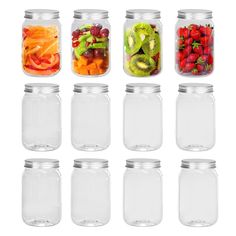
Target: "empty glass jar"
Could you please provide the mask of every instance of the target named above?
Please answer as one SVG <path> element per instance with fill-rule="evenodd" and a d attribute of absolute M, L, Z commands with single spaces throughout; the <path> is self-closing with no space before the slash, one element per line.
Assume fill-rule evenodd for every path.
<path fill-rule="evenodd" d="M 23 221 L 28 225 L 41 227 L 46 226 L 52 226 L 60 222 L 61 216 L 61 184 L 59 168 L 59 161 L 52 159 L 26 159 L 25 162 L 25 170 L 23 175 L 22 184 L 22 213 Z"/>
<path fill-rule="evenodd" d="M 189 226 L 209 226 L 213 224 L 217 221 L 218 213 L 217 178 L 217 174 L 215 170 L 216 164 L 214 160 L 194 159 L 186 159 L 182 161 L 182 168 L 179 179 L 179 217 L 182 224 Z"/>
<path fill-rule="evenodd" d="M 90 83 L 83 83 L 79 84 L 74 84 L 74 95 L 72 99 L 71 116 L 71 135 L 72 145 L 77 149 L 87 151 L 97 151 L 105 149 L 110 145 L 110 100 L 108 96 L 108 86 L 104 84 Z"/>
<path fill-rule="evenodd" d="M 152 226 L 156 225 L 160 223 L 162 219 L 162 175 L 160 171 L 160 161 L 155 159 L 128 159 L 126 162 L 127 169 L 124 176 L 124 219 L 127 224 L 134 226 Z"/>
<path fill-rule="evenodd" d="M 101 159 L 76 159 L 74 162 L 74 170 L 72 175 L 71 192 L 71 216 L 74 223 L 78 225 L 85 226 L 101 226 L 107 224 L 110 218 L 110 175 L 108 169 L 108 161 Z"/>
<path fill-rule="evenodd" d="M 39 83 L 31 83 L 25 85 L 25 93 L 22 104 L 22 142 L 25 148 L 35 151 L 48 151 L 56 149 L 60 146 L 61 142 L 61 104 L 59 94 L 59 86 L 55 84 Z"/>
<path fill-rule="evenodd" d="M 158 149 L 162 144 L 162 100 L 160 94 L 160 86 L 156 84 L 142 83 L 133 83 L 126 85 L 126 96 L 124 100 L 124 132 L 124 144 L 128 149 L 136 151 L 150 151 Z"/>
<path fill-rule="evenodd" d="M 194 83 L 185 83 L 179 85 L 179 95 L 177 99 L 176 118 L 176 137 L 177 145 L 182 149 L 190 151 L 202 151 L 210 149 L 214 146 L 215 142 L 215 101 L 213 95 L 213 85 L 208 84 Z"/>

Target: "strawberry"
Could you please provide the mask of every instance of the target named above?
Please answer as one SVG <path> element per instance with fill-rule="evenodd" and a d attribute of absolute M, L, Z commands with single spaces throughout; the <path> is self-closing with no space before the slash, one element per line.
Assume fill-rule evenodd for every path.
<path fill-rule="evenodd" d="M 182 35 L 184 39 L 187 39 L 189 36 L 190 32 L 188 28 L 183 28 L 183 35 Z"/>
<path fill-rule="evenodd" d="M 209 37 L 207 36 L 203 36 L 205 37 L 201 37 L 200 40 L 201 45 L 205 47 L 209 45 Z"/>
<path fill-rule="evenodd" d="M 199 28 L 200 27 L 196 24 L 192 24 L 187 27 L 191 30 L 198 30 Z"/>
<path fill-rule="evenodd" d="M 195 65 L 194 63 L 186 63 L 185 67 L 183 68 L 183 72 L 186 73 L 190 72 L 194 69 Z"/>
<path fill-rule="evenodd" d="M 206 28 L 205 33 L 206 36 L 211 36 L 212 34 L 213 29 L 209 26 L 206 26 L 205 30 Z"/>
<path fill-rule="evenodd" d="M 211 54 L 212 50 L 210 47 L 205 47 L 204 50 L 204 54 L 208 55 Z"/>
<path fill-rule="evenodd" d="M 180 60 L 179 66 L 180 70 L 184 70 L 183 69 L 185 66 L 187 62 L 186 58 L 185 60 L 184 58 L 181 62 Z"/>
<path fill-rule="evenodd" d="M 190 56 L 189 55 L 192 51 L 192 47 L 190 45 L 188 46 L 183 50 L 183 53 L 184 57 Z"/>
<path fill-rule="evenodd" d="M 187 58 L 187 62 L 191 62 L 190 63 L 194 62 L 198 59 L 199 55 L 195 53 L 191 53 Z"/>
<path fill-rule="evenodd" d="M 183 28 L 182 27 L 178 29 L 177 32 L 178 37 L 183 37 Z"/>
<path fill-rule="evenodd" d="M 183 60 L 184 58 L 183 52 L 182 51 L 178 51 L 176 54 L 176 58 L 177 62 Z"/>
<path fill-rule="evenodd" d="M 199 73 L 199 71 L 195 68 L 190 72 L 194 75 L 198 75 Z"/>
<path fill-rule="evenodd" d="M 200 39 L 201 35 L 199 30 L 194 29 L 192 30 L 191 31 L 190 35 L 194 40 L 198 41 Z"/>
<path fill-rule="evenodd" d="M 199 30 L 202 35 L 206 35 L 206 28 L 204 26 L 200 26 L 199 29 Z"/>
<path fill-rule="evenodd" d="M 203 50 L 202 46 L 198 43 L 194 42 L 196 43 L 193 43 L 193 49 L 194 53 L 196 53 L 200 55 L 204 54 L 203 53 Z"/>
<path fill-rule="evenodd" d="M 209 39 L 209 45 L 212 46 L 214 41 L 214 40 L 213 36 L 210 36 Z"/>
<path fill-rule="evenodd" d="M 200 72 L 200 73 L 204 71 L 204 66 L 199 64 L 196 65 L 198 66 L 196 66 L 198 71 Z"/>
<path fill-rule="evenodd" d="M 183 49 L 184 47 L 184 40 L 182 39 L 178 39 L 177 43 L 179 48 Z"/>
<path fill-rule="evenodd" d="M 199 57 L 197 61 L 197 64 L 201 64 L 202 65 L 206 63 L 207 63 L 208 59 L 208 56 L 207 55 L 203 55 Z"/>
<path fill-rule="evenodd" d="M 211 65 L 212 65 L 214 61 L 213 56 L 214 55 L 210 54 L 208 56 L 208 64 Z"/>
<path fill-rule="evenodd" d="M 193 39 L 191 38 L 186 39 L 184 42 L 186 48 L 187 46 L 192 44 L 193 43 Z"/>

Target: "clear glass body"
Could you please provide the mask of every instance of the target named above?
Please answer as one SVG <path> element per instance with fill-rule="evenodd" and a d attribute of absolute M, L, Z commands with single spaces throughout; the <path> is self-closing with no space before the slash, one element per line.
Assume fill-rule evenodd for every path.
<path fill-rule="evenodd" d="M 134 226 L 152 226 L 156 225 L 160 223 L 162 219 L 162 176 L 160 170 L 156 168 L 150 169 L 127 168 L 124 177 L 124 207 L 124 219 L 127 224 Z"/>
<path fill-rule="evenodd" d="M 127 94 L 124 100 L 124 125 L 123 129 L 124 135 L 124 144 L 128 149 L 136 151 L 150 151 L 158 149 L 162 144 L 162 101 L 161 97 L 159 93 L 143 94 L 145 93 L 127 93 Z"/>
<path fill-rule="evenodd" d="M 71 116 L 71 137 L 72 145 L 77 149 L 87 151 L 97 151 L 105 149 L 110 145 L 110 100 L 107 94 L 103 93 L 98 94 L 90 93 L 75 93 L 72 99 Z"/>
<path fill-rule="evenodd" d="M 215 103 L 214 98 L 212 93 L 196 94 L 180 93 L 177 99 L 176 118 L 176 141 L 179 148 L 190 151 L 202 151 L 211 149 L 215 143 Z"/>
<path fill-rule="evenodd" d="M 58 169 L 42 169 L 26 168 L 23 175 L 22 184 L 22 213 L 23 221 L 27 224 L 33 226 L 51 226 L 56 224 L 60 222 L 61 216 L 61 186 L 60 173 Z"/>
<path fill-rule="evenodd" d="M 61 26 L 59 20 L 44 20 L 26 19 L 23 24 L 22 33 L 22 66 L 23 70 L 27 75 L 36 76 L 51 76 L 56 74 L 60 71 L 61 63 L 61 49 L 60 45 L 61 31 Z"/>
<path fill-rule="evenodd" d="M 76 75 L 85 76 L 100 76 L 104 75 L 108 73 L 110 69 L 110 25 L 108 19 L 74 19 L 72 26 L 72 70 Z"/>
<path fill-rule="evenodd" d="M 81 168 L 75 168 L 72 175 L 71 190 L 71 216 L 74 223 L 78 225 L 85 226 L 99 226 L 104 225 L 108 223 L 110 219 L 110 175 L 108 169 L 104 168 L 98 169 L 87 168 L 89 169 Z"/>
<path fill-rule="evenodd" d="M 47 94 L 37 93 L 25 93 L 22 104 L 22 142 L 25 148 L 35 151 L 49 151 L 57 149 L 61 143 L 61 102 L 58 93 Z"/>
<path fill-rule="evenodd" d="M 176 25 L 176 65 L 175 63 L 176 72 L 182 75 L 189 76 L 198 76 L 207 75 L 213 72 L 214 64 L 214 28 L 213 21 L 210 19 L 201 20 L 185 19 L 179 19 Z"/>
<path fill-rule="evenodd" d="M 180 220 L 184 225 L 193 226 L 209 226 L 213 224 L 217 221 L 218 214 L 217 183 L 217 175 L 215 169 L 185 169 L 183 167 L 179 179 L 179 216 Z"/>
<path fill-rule="evenodd" d="M 159 19 L 152 19 L 148 20 L 140 19 L 127 19 L 124 25 L 124 44 L 123 67 L 125 72 L 129 75 L 137 77 L 145 77 L 149 76 L 156 75 L 161 71 L 162 64 L 161 43 L 162 29 L 162 25 Z"/>

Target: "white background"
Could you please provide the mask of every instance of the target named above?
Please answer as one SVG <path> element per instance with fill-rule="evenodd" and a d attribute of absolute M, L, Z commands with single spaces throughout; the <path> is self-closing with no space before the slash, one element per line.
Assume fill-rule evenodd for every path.
<path fill-rule="evenodd" d="M 236 198 L 235 182 L 236 176 L 235 134 L 236 130 L 235 95 L 236 78 L 235 73 L 236 50 L 235 45 L 235 14 L 234 1 L 214 1 L 200 0 L 196 1 L 182 0 L 173 1 L 169 0 L 152 0 L 138 1 L 133 0 L 121 1 L 103 0 L 95 1 L 69 0 L 41 0 L 37 1 L 27 0 L 15 1 L 7 0 L 2 3 L 0 18 L 1 31 L 0 44 L 0 67 L 1 71 L 0 104 L 1 111 L 0 122 L 0 141 L 1 145 L 0 154 L 0 235 L 42 235 L 46 236 L 63 235 L 91 235 L 102 236 L 128 234 L 137 236 L 146 234 L 151 235 L 203 235 L 201 236 L 221 235 L 228 230 L 232 236 L 236 231 L 235 226 Z M 138 153 L 126 150 L 122 142 L 122 104 L 126 83 L 141 81 L 155 82 L 161 84 L 164 109 L 164 139 L 163 146 L 158 151 L 147 153 Z M 109 83 L 112 109 L 112 140 L 110 148 L 104 151 L 95 153 L 85 153 L 73 149 L 70 142 L 70 103 L 74 82 L 100 82 Z M 215 87 L 217 132 L 216 146 L 208 152 L 196 153 L 186 152 L 178 149 L 175 143 L 175 102 L 177 95 L 178 84 L 187 81 L 197 81 L 213 83 Z M 63 139 L 62 146 L 56 151 L 45 153 L 37 153 L 23 149 L 21 142 L 21 101 L 25 82 L 54 82 L 60 84 L 62 101 Z M 111 221 L 107 226 L 96 228 L 86 228 L 77 226 L 72 223 L 70 217 L 70 178 L 72 170 L 73 159 L 81 157 L 106 158 L 110 161 L 112 205 Z M 162 162 L 162 168 L 164 183 L 164 213 L 163 220 L 160 225 L 148 228 L 137 228 L 126 225 L 122 217 L 122 181 L 125 168 L 125 159 L 134 157 L 159 158 Z M 112 69 L 108 75 L 100 78 L 82 79 L 72 74 L 70 66 L 71 61 L 71 34 L 70 29 L 73 18 L 73 11 L 77 8 L 103 8 L 109 10 L 112 29 Z M 59 225 L 48 228 L 37 228 L 28 226 L 23 223 L 21 217 L 21 176 L 24 169 L 24 159 L 37 157 L 52 158 L 57 158 L 61 161 L 63 209 L 62 219 Z M 182 8 L 204 8 L 213 10 L 216 36 L 215 41 L 215 52 L 216 60 L 214 73 L 210 76 L 198 79 L 180 77 L 174 70 L 174 33 L 177 11 Z M 219 220 L 214 226 L 207 228 L 192 228 L 181 225 L 178 219 L 178 176 L 180 169 L 180 161 L 184 158 L 216 158 L 219 177 Z M 54 77 L 37 79 L 25 76 L 21 69 L 21 25 L 24 19 L 24 11 L 28 8 L 50 8 L 60 10 L 62 27 L 62 71 Z M 139 78 L 131 78 L 124 74 L 122 67 L 122 56 L 123 24 L 125 20 L 125 11 L 129 8 L 151 8 L 161 10 L 163 27 L 163 53 L 164 57 L 162 73 L 156 77 L 143 79 Z"/>

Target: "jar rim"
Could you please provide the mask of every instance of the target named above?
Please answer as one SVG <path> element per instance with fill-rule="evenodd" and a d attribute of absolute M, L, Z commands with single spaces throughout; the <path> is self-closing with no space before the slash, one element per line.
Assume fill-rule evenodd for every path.
<path fill-rule="evenodd" d="M 183 159 L 181 162 L 181 167 L 187 169 L 211 169 L 216 168 L 216 161 L 211 159 Z"/>
<path fill-rule="evenodd" d="M 76 93 L 91 93 L 95 94 L 108 93 L 108 86 L 107 84 L 97 83 L 76 83 L 78 84 L 74 84 L 74 90 L 72 90 Z"/>
<path fill-rule="evenodd" d="M 109 18 L 108 12 L 107 10 L 97 9 L 76 9 L 78 10 L 74 10 L 74 18 L 77 19 L 90 19 L 94 20 L 99 19 L 105 19 Z"/>
<path fill-rule="evenodd" d="M 159 168 L 161 167 L 160 162 L 160 160 L 156 159 L 133 158 L 134 159 L 127 159 L 126 162 L 126 166 L 127 168 L 144 169 L 148 169 Z"/>
<path fill-rule="evenodd" d="M 25 14 L 24 18 L 28 19 L 39 20 L 48 20 L 59 19 L 59 12 L 58 10 L 44 9 L 27 9 L 29 10 L 25 10 Z"/>
<path fill-rule="evenodd" d="M 78 159 L 75 159 L 74 162 L 74 168 L 91 169 L 97 169 L 108 168 L 108 160 L 104 159 L 87 158 L 82 158 Z"/>
<path fill-rule="evenodd" d="M 212 84 L 202 83 L 181 83 L 183 84 L 179 84 L 179 90 L 177 90 L 181 93 L 194 93 L 198 94 L 211 93 L 213 92 L 213 86 Z"/>
<path fill-rule="evenodd" d="M 126 18 L 129 19 L 159 19 L 161 18 L 161 12 L 159 10 L 147 9 L 130 9 L 126 11 Z"/>
<path fill-rule="evenodd" d="M 182 9 L 178 11 L 178 18 L 181 19 L 193 19 L 197 20 L 206 19 L 212 19 L 212 12 L 211 10 L 199 9 Z"/>
<path fill-rule="evenodd" d="M 40 93 L 45 94 L 58 93 L 59 91 L 59 85 L 51 83 L 27 83 L 29 84 L 25 84 L 25 90 L 23 90 L 27 93 L 34 93 L 38 94 Z"/>
<path fill-rule="evenodd" d="M 126 92 L 129 93 L 144 93 L 148 94 L 155 93 L 159 93 L 161 92 L 160 87 L 160 85 L 152 83 L 130 83 L 126 85 Z"/>
<path fill-rule="evenodd" d="M 59 161 L 56 159 L 39 158 L 34 158 L 30 159 L 27 159 L 26 158 L 24 167 L 27 168 L 40 169 L 44 169 L 59 168 Z"/>

